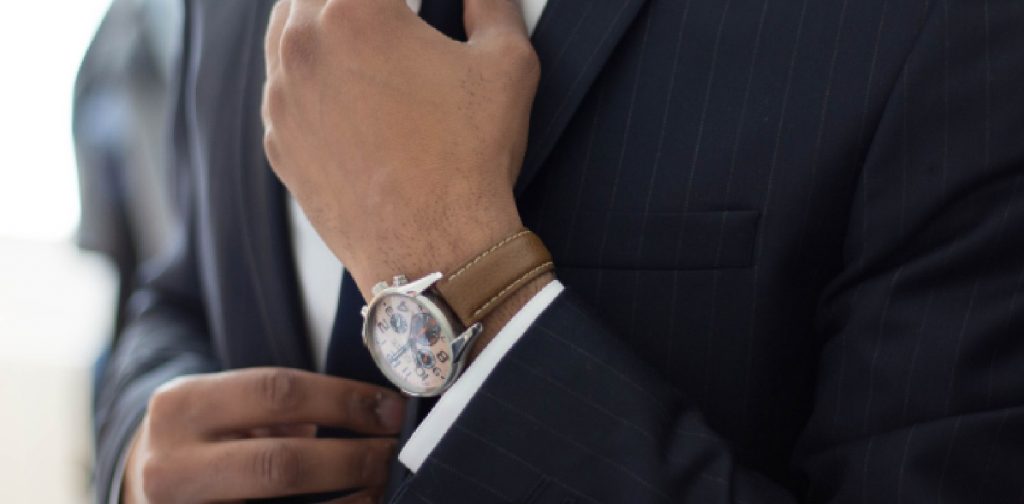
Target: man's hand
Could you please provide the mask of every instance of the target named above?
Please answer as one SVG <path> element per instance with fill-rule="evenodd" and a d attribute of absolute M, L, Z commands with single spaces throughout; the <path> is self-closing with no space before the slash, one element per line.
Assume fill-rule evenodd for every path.
<path fill-rule="evenodd" d="M 185 378 L 171 382 L 155 393 L 128 455 L 122 500 L 129 504 L 152 503 L 191 503 L 218 502 L 344 490 L 360 490 L 341 503 L 375 503 L 387 478 L 388 464 L 397 443 L 389 437 L 400 431 L 405 401 L 393 391 L 362 383 L 293 370 L 268 368 L 237 371 Z M 366 439 L 315 439 L 316 425 L 339 427 L 380 438 Z"/>
<path fill-rule="evenodd" d="M 412 278 L 434 271 L 448 272 L 522 227 L 512 192 L 525 152 L 530 110 L 539 78 L 539 62 L 530 43 L 518 2 L 511 0 L 465 0 L 466 44 L 447 38 L 413 14 L 402 0 L 281 0 L 273 12 L 266 41 L 268 77 L 264 97 L 265 147 L 273 168 L 300 203 L 323 239 L 351 272 L 365 297 L 373 284 L 402 272 Z"/>

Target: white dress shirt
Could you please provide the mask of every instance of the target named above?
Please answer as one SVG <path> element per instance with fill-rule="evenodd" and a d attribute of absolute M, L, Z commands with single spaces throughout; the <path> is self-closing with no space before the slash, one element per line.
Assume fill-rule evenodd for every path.
<path fill-rule="evenodd" d="M 503 357 L 524 334 L 530 326 L 564 289 L 557 280 L 540 292 L 517 313 L 452 387 L 447 391 L 412 435 L 399 455 L 399 460 L 412 471 L 416 472 Z M 316 233 L 304 213 L 294 200 L 290 200 L 290 217 L 292 224 L 292 238 L 298 269 L 304 309 L 312 346 L 318 367 L 323 370 L 326 353 L 341 287 L 342 266 Z M 548 0 L 522 0 L 524 17 L 531 35 Z M 418 12 L 422 0 L 405 0 L 411 9 Z"/>

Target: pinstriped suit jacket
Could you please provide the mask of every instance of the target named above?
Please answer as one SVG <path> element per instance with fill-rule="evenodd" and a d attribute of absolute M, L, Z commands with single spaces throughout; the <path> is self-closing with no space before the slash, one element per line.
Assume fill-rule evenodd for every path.
<path fill-rule="evenodd" d="M 533 38 L 545 72 L 533 114 L 529 152 L 516 192 L 523 218 L 551 248 L 568 292 L 552 305 L 496 370 L 420 471 L 402 487 L 394 503 L 566 503 L 1020 502 L 1024 489 L 1024 120 L 1024 4 L 1017 0 L 552 0 Z M 162 275 L 139 290 L 136 314 L 113 356 L 98 411 L 101 476 L 109 470 L 154 386 L 178 374 L 254 365 L 311 366 L 301 319 L 280 187 L 270 175 L 260 149 L 261 39 L 271 1 L 193 0 L 175 136 L 186 226 L 179 251 Z"/>

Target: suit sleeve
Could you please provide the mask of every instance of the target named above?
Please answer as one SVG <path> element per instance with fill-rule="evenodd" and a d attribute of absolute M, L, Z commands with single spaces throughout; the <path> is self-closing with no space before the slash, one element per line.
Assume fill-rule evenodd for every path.
<path fill-rule="evenodd" d="M 693 402 L 630 350 L 629 335 L 612 331 L 571 288 L 555 301 L 500 363 L 434 451 L 393 501 L 400 503 L 603 503 L 1018 502 L 1022 495 L 1021 470 L 1024 465 L 1024 235 L 1024 34 L 1024 6 L 1017 1 L 935 2 L 875 128 L 851 207 L 842 268 L 822 295 L 815 318 L 820 344 L 814 407 L 791 459 L 785 462 L 807 481 L 795 489 L 739 464 L 728 440 L 716 433 Z"/>
<path fill-rule="evenodd" d="M 174 126 L 174 175 L 179 187 L 181 232 L 172 251 L 149 266 L 155 272 L 136 289 L 129 300 L 126 322 L 98 379 L 93 415 L 96 450 L 95 485 L 98 502 L 106 503 L 122 456 L 146 410 L 150 396 L 161 385 L 179 376 L 216 371 L 219 367 L 211 346 L 204 309 L 201 301 L 195 254 L 194 222 L 191 216 L 191 195 L 180 103 Z"/>

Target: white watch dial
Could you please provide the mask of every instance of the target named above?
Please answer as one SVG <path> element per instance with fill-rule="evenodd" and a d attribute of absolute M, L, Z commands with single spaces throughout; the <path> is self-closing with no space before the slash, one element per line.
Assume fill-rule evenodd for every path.
<path fill-rule="evenodd" d="M 392 294 L 382 297 L 375 305 L 368 322 L 373 324 L 371 341 L 379 366 L 390 379 L 408 392 L 416 394 L 428 394 L 443 388 L 452 373 L 454 361 L 449 338 L 444 337 L 444 327 L 427 306 L 420 304 L 415 298 L 400 294 Z"/>

